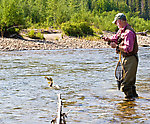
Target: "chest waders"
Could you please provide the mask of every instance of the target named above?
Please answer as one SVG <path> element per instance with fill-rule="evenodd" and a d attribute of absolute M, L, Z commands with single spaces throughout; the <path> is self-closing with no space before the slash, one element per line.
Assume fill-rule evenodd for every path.
<path fill-rule="evenodd" d="M 133 51 L 129 53 L 122 52 L 123 60 L 123 64 L 125 71 L 126 75 L 124 79 L 121 82 L 121 91 L 124 92 L 125 96 L 125 98 L 129 99 L 131 98 L 138 97 L 138 94 L 136 92 L 135 81 L 136 83 L 136 75 L 138 64 L 138 57 L 137 53 L 138 51 L 138 47 L 136 35 L 133 29 L 129 26 L 127 26 L 124 31 L 124 32 L 119 32 L 118 39 L 118 43 L 120 46 L 124 44 L 124 38 L 121 38 L 121 34 L 123 33 L 127 30 L 131 30 L 135 35 L 135 39 L 134 44 Z"/>

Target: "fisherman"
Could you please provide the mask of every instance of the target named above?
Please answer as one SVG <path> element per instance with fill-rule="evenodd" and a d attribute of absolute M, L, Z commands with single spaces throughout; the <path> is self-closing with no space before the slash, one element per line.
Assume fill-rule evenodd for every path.
<path fill-rule="evenodd" d="M 110 37 L 105 37 L 103 38 L 104 40 L 109 42 L 111 47 L 114 48 L 116 48 L 116 51 L 120 50 L 123 57 L 123 66 L 125 70 L 126 74 L 125 77 L 121 83 L 121 91 L 124 92 L 125 96 L 125 101 L 131 101 L 138 97 L 138 95 L 136 91 L 136 87 L 135 84 L 136 80 L 136 76 L 138 64 L 138 54 L 137 56 L 138 48 L 137 39 L 135 31 L 131 28 L 127 22 L 126 16 L 122 13 L 118 13 L 115 17 L 113 23 L 117 25 L 119 29 L 117 33 L 114 36 Z"/>

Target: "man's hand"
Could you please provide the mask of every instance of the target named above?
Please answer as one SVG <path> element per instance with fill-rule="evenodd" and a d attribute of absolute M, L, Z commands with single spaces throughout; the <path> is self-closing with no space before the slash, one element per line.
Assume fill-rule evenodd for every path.
<path fill-rule="evenodd" d="M 119 53 L 120 52 L 120 48 L 119 47 L 115 42 L 111 42 L 110 45 L 112 48 L 116 48 L 116 53 Z"/>
<path fill-rule="evenodd" d="M 114 42 L 111 42 L 110 45 L 112 48 L 116 48 L 117 46 L 118 45 Z"/>

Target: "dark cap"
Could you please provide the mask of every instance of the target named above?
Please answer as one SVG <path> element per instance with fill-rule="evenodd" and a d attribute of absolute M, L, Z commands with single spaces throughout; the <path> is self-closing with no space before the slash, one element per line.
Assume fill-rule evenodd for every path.
<path fill-rule="evenodd" d="M 115 17 L 113 22 L 111 23 L 116 23 L 116 22 L 118 19 L 126 21 L 126 16 L 122 13 L 118 13 Z"/>

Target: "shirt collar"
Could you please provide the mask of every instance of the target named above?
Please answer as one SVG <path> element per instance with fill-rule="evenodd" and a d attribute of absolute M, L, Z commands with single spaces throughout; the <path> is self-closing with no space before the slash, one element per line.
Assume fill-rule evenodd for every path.
<path fill-rule="evenodd" d="M 126 28 L 129 24 L 128 23 L 123 27 L 122 31 L 124 32 Z"/>

